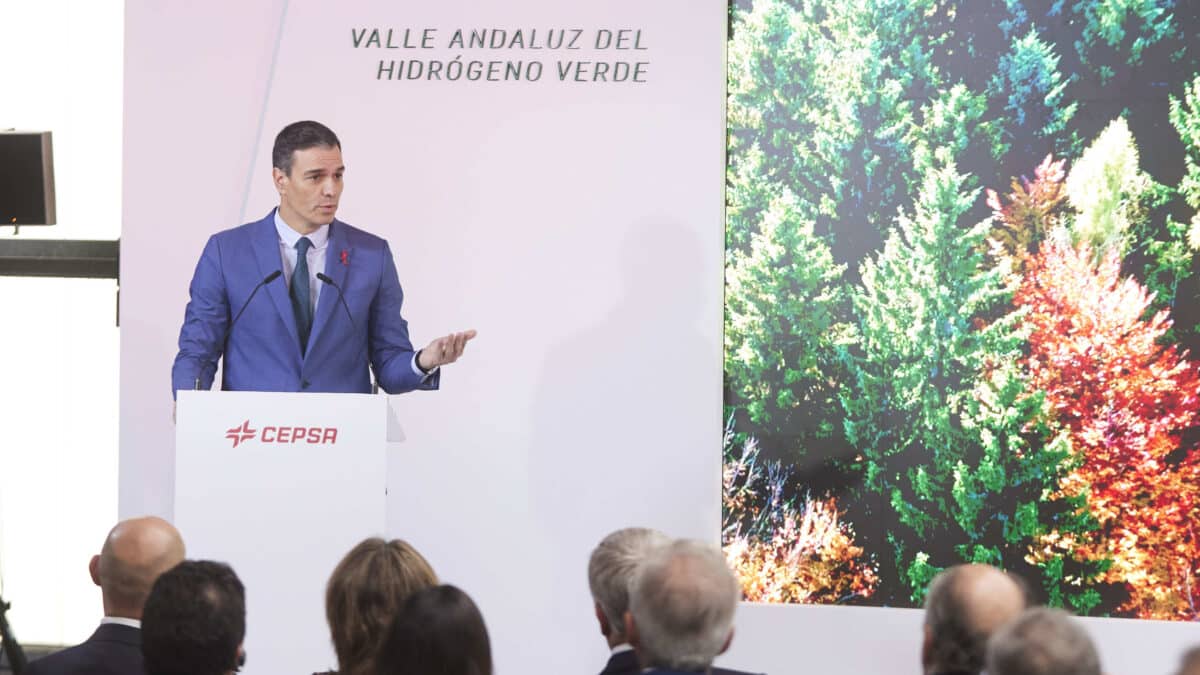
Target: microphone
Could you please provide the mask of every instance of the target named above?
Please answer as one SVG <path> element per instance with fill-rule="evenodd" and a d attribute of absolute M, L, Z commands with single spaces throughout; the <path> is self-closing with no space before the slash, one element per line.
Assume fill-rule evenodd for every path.
<path fill-rule="evenodd" d="M 343 307 L 354 330 L 356 335 L 358 334 L 358 328 L 345 299 L 341 288 L 333 279 L 323 273 L 318 272 L 316 275 L 317 279 L 333 287 L 337 291 L 339 299 Z"/>
<path fill-rule="evenodd" d="M 360 335 L 357 324 L 354 320 L 343 293 L 339 285 L 331 278 L 323 273 L 318 272 L 316 276 L 318 280 L 333 287 L 337 292 L 340 301 L 354 330 L 356 336 Z M 378 384 L 376 381 L 373 385 L 373 393 L 378 393 Z"/>
<path fill-rule="evenodd" d="M 264 277 L 255 287 L 245 301 L 227 328 L 220 344 L 223 350 L 234 327 L 258 291 L 264 286 L 282 275 L 282 270 L 275 270 Z M 195 389 L 200 390 L 200 377 L 195 378 Z"/>

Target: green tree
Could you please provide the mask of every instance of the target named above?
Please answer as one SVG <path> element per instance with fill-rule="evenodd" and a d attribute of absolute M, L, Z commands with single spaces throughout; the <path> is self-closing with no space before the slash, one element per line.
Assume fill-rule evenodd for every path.
<path fill-rule="evenodd" d="M 1096 69 L 1102 83 L 1107 83 L 1114 75 L 1116 62 L 1122 60 L 1129 65 L 1140 64 L 1145 51 L 1157 43 L 1178 33 L 1172 10 L 1173 3 L 1156 0 L 1078 0 L 1071 5 L 1071 12 L 1081 19 L 1082 30 L 1075 44 L 1076 49 L 1082 62 Z"/>
<path fill-rule="evenodd" d="M 1138 150 L 1128 126 L 1122 117 L 1111 123 L 1084 152 L 1071 169 L 1065 183 L 1069 203 L 1077 213 L 1072 231 L 1078 241 L 1088 243 L 1100 255 L 1113 249 L 1123 256 L 1137 239 L 1135 229 L 1146 217 L 1155 186 L 1153 180 L 1140 169 Z"/>
<path fill-rule="evenodd" d="M 988 95 L 1003 102 L 998 117 L 1003 121 L 1001 137 L 1004 152 L 1017 145 L 1021 161 L 1048 154 L 1064 154 L 1073 150 L 1074 140 L 1069 126 L 1078 109 L 1078 102 L 1069 102 L 1065 94 L 1069 81 L 1059 70 L 1060 58 L 1053 45 L 1043 40 L 1032 26 L 1024 37 L 1013 39 L 1010 51 L 999 58 L 996 72 L 988 87 Z"/>
<path fill-rule="evenodd" d="M 1196 252 L 1200 250 L 1200 76 L 1196 76 L 1184 89 L 1182 97 L 1170 96 L 1169 119 L 1183 144 L 1185 171 L 1175 191 L 1175 196 L 1183 202 L 1191 213 L 1190 219 L 1167 216 L 1164 236 L 1148 241 L 1147 248 L 1155 264 L 1145 276 L 1147 285 L 1155 294 L 1155 309 L 1168 308 L 1179 317 L 1182 304 L 1193 308 L 1199 299 L 1195 291 L 1196 265 Z M 1200 328 L 1194 319 L 1171 327 L 1169 339 L 1178 335 L 1194 339 Z M 1181 291 L 1187 296 L 1180 301 Z"/>
<path fill-rule="evenodd" d="M 1181 283 L 1191 275 L 1194 249 L 1188 242 L 1189 226 L 1173 218 L 1165 207 L 1178 192 L 1155 181 L 1141 166 L 1138 146 L 1125 120 L 1120 117 L 1109 124 L 1083 153 L 1072 168 L 1065 183 L 1069 202 L 1076 212 L 1071 220 L 1071 230 L 1076 241 L 1090 245 L 1098 258 L 1113 249 L 1153 292 L 1152 311 L 1175 307 Z M 1195 334 L 1195 325 L 1185 325 L 1168 331 L 1165 340 L 1176 341 L 1182 335 Z M 1179 121 L 1186 125 L 1186 114 L 1180 106 Z M 1186 198 L 1186 175 L 1179 193 Z"/>
<path fill-rule="evenodd" d="M 1178 134 L 1183 145 L 1186 171 L 1177 189 L 1191 210 L 1195 211 L 1190 224 L 1188 238 L 1194 248 L 1200 248 L 1200 75 L 1196 75 L 1184 88 L 1183 97 L 1170 96 L 1169 120 Z"/>
<path fill-rule="evenodd" d="M 756 429 L 793 460 L 804 459 L 810 449 L 824 445 L 833 454 L 841 444 L 841 410 L 836 397 L 839 363 L 836 344 L 849 339 L 850 326 L 837 318 L 844 301 L 841 278 L 845 267 L 834 263 L 827 244 L 814 234 L 813 225 L 790 190 L 783 189 L 758 216 L 758 221 L 744 248 L 730 248 L 727 254 L 724 362 L 727 386 L 734 398 L 729 403 L 745 411 Z M 743 217 L 738 211 L 730 214 L 731 220 Z"/>
<path fill-rule="evenodd" d="M 847 436 L 862 453 L 866 492 L 873 496 L 873 517 L 886 521 L 894 566 L 881 565 L 882 589 L 908 588 L 908 595 L 891 598 L 891 602 L 919 601 L 930 578 L 941 568 L 966 561 L 983 562 L 1021 571 L 1032 544 L 1049 531 L 1055 517 L 1042 503 L 1070 458 L 1064 443 L 1041 443 L 1040 396 L 1028 396 L 1021 374 L 1012 365 L 1020 355 L 1024 337 L 1017 314 L 1007 311 L 1013 289 L 1003 266 L 988 268 L 980 251 L 991 222 L 964 227 L 960 222 L 978 193 L 961 191 L 965 181 L 944 152 L 933 152 L 940 165 L 928 167 L 913 214 L 900 216 L 879 255 L 862 263 L 862 286 L 853 292 L 853 305 L 859 320 L 860 342 L 847 353 L 854 386 L 843 393 Z"/>
<path fill-rule="evenodd" d="M 838 262 L 855 261 L 877 248 L 883 238 L 875 225 L 891 217 L 907 198 L 911 164 L 906 137 L 923 93 L 937 90 L 937 71 L 930 62 L 925 20 L 941 3 L 933 1 L 851 0 L 836 3 L 757 0 L 748 11 L 736 12 L 728 51 L 729 73 L 728 106 L 730 174 L 749 178 L 742 163 L 755 152 L 756 179 L 791 188 L 818 235 L 828 240 Z M 748 224 L 756 223 L 753 212 L 767 207 L 762 199 L 755 204 L 732 204 Z M 745 244 L 745 233 L 737 230 L 729 235 L 732 244 Z"/>

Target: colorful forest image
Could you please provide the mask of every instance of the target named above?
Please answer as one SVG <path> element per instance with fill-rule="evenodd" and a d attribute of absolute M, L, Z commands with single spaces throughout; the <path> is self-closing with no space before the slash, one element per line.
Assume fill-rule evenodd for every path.
<path fill-rule="evenodd" d="M 723 546 L 751 601 L 919 607 L 929 580 L 940 570 L 965 561 L 993 564 L 1024 577 L 1047 603 L 1088 615 L 1179 620 L 1200 619 L 1200 185 L 1200 3 L 1179 0 L 733 0 L 729 21 Z"/>

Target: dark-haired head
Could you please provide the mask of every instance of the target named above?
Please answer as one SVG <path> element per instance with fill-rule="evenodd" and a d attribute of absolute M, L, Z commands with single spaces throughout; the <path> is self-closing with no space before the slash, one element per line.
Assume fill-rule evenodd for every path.
<path fill-rule="evenodd" d="M 285 175 L 290 176 L 295 151 L 318 147 L 341 148 L 340 141 L 334 132 L 323 124 L 313 121 L 299 121 L 288 125 L 279 132 L 275 139 L 272 154 L 273 167 L 279 169 Z"/>
<path fill-rule="evenodd" d="M 368 538 L 352 548 L 339 563 L 331 575 L 326 588 L 326 613 L 341 675 L 356 675 L 369 672 L 375 655 L 392 620 L 403 603 L 413 592 L 436 585 L 438 579 L 429 564 L 408 542 L 400 540 L 386 541 L 380 538 Z"/>
<path fill-rule="evenodd" d="M 468 595 L 454 586 L 442 585 L 419 591 L 410 596 L 397 615 L 377 657 L 376 669 L 377 675 L 492 675 L 492 666 L 489 638 L 480 612 Z"/>
<path fill-rule="evenodd" d="M 142 621 L 142 647 L 146 673 L 150 675 L 221 675 L 235 671 L 238 667 L 240 647 L 245 633 L 245 610 L 244 587 L 234 572 L 227 564 L 211 561 L 183 561 L 157 578 L 145 603 Z"/>

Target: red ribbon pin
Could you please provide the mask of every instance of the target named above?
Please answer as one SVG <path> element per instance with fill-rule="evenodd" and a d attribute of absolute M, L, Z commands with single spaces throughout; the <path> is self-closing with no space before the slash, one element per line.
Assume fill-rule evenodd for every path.
<path fill-rule="evenodd" d="M 347 250 L 342 250 L 340 254 L 340 260 L 343 265 L 348 267 L 349 261 L 349 255 Z"/>

